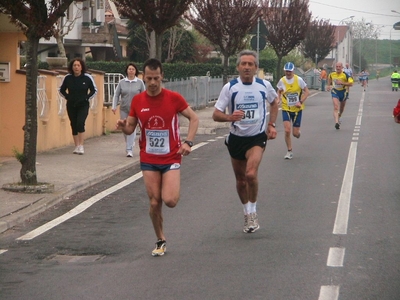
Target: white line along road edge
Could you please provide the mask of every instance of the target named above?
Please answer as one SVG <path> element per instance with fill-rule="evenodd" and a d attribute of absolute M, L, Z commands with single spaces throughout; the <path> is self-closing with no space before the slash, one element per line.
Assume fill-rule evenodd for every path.
<path fill-rule="evenodd" d="M 18 240 L 31 240 L 36 237 L 64 222 L 73 217 L 81 213 L 105 197 L 126 186 L 134 182 L 142 177 L 142 172 L 140 172 L 111 187 L 104 191 L 97 194 L 85 201 L 80 204 L 71 210 L 57 218 L 49 222 L 26 234 L 16 239 Z M 209 143 L 202 142 L 192 147 L 192 150 L 195 150 Z"/>

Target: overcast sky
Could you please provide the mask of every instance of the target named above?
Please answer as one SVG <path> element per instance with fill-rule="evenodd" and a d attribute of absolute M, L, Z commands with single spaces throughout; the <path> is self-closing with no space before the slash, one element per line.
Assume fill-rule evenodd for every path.
<path fill-rule="evenodd" d="M 320 19 L 329 19 L 331 24 L 338 25 L 341 20 L 354 16 L 353 21 L 361 21 L 363 17 L 366 22 L 371 22 L 375 25 L 380 26 L 384 26 L 380 31 L 380 39 L 390 39 L 390 30 L 395 22 L 400 22 L 400 0 L 318 0 L 315 1 L 311 0 L 309 2 L 309 9 L 312 13 L 313 17 L 317 17 Z M 400 30 L 391 29 L 391 38 L 398 40 L 400 39 Z M 392 9 L 399 13 L 391 12 Z"/>

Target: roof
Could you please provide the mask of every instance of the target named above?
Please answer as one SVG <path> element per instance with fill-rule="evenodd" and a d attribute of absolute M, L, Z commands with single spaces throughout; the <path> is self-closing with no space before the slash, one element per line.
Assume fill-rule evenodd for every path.
<path fill-rule="evenodd" d="M 335 26 L 335 33 L 334 46 L 341 43 L 346 35 L 347 31 L 349 30 L 349 26 L 345 25 L 338 25 L 340 26 Z"/>

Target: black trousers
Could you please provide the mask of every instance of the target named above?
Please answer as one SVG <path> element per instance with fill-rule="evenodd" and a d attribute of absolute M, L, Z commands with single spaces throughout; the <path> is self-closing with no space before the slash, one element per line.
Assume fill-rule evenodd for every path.
<path fill-rule="evenodd" d="M 89 109 L 89 102 L 87 105 L 75 107 L 74 105 L 68 105 L 67 103 L 67 111 L 72 131 L 72 135 L 78 135 L 78 133 L 86 132 L 85 131 L 85 122 L 88 115 Z"/>

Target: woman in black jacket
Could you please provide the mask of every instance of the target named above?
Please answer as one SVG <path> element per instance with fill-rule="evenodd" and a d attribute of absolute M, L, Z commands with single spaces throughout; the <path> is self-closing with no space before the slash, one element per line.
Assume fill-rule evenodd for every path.
<path fill-rule="evenodd" d="M 92 76 L 86 73 L 86 66 L 84 61 L 79 58 L 75 58 L 69 63 L 68 70 L 69 74 L 66 75 L 59 90 L 60 94 L 68 101 L 66 105 L 72 131 L 72 133 L 75 145 L 74 154 L 84 154 L 84 149 L 83 145 L 84 141 L 85 123 L 89 110 L 89 100 L 98 92 Z"/>

